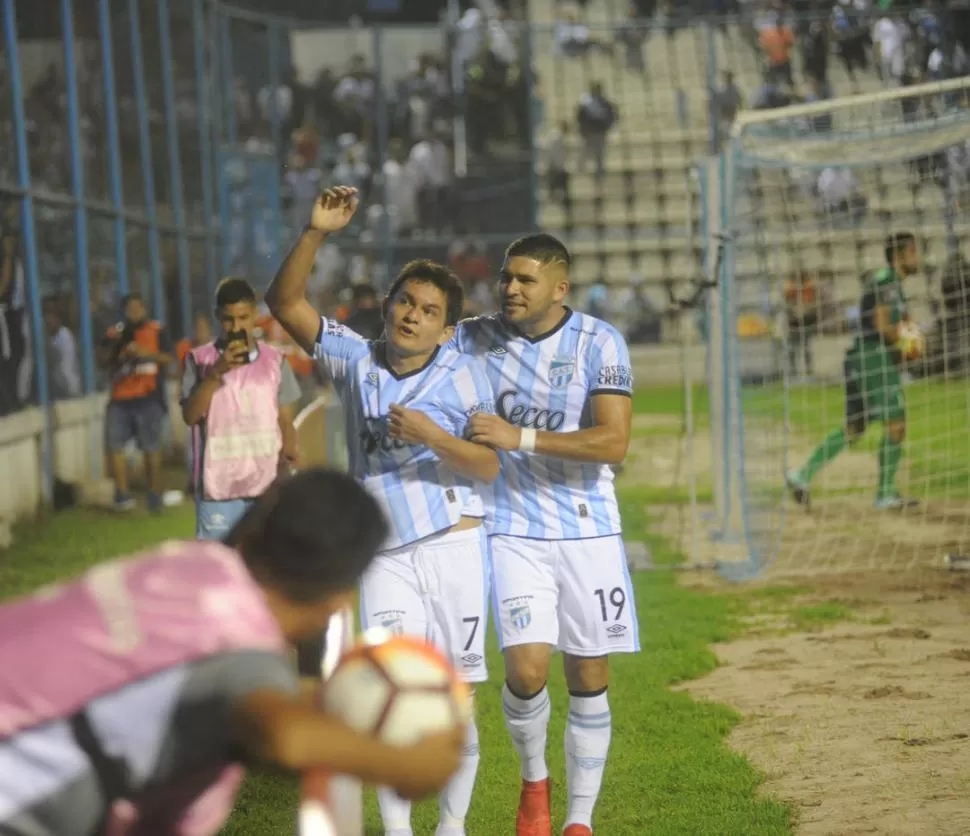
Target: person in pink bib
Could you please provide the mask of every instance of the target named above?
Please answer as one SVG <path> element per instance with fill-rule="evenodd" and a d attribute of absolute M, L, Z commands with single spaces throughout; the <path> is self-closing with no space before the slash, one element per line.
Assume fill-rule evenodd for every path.
<path fill-rule="evenodd" d="M 387 535 L 387 524 L 375 500 L 348 475 L 315 468 L 280 481 L 253 503 L 223 543 L 196 541 L 168 542 L 146 553 L 101 564 L 72 582 L 44 589 L 0 608 L 0 676 L 0 834 L 7 836 L 207 836 L 218 833 L 228 815 L 246 763 L 256 761 L 299 772 L 314 769 L 354 776 L 369 784 L 390 785 L 407 798 L 434 793 L 446 784 L 459 765 L 465 735 L 459 730 L 402 749 L 356 733 L 317 708 L 316 689 L 302 688 L 287 647 L 322 630 L 332 614 L 347 605 L 362 574 Z"/>
<path fill-rule="evenodd" d="M 223 330 L 220 338 L 194 348 L 187 356 L 181 384 L 183 418 L 192 431 L 194 469 L 192 476 L 197 504 L 197 536 L 201 539 L 222 539 L 250 506 L 296 458 L 296 434 L 293 424 L 295 406 L 302 393 L 284 353 L 272 345 L 256 341 L 257 299 L 253 287 L 243 278 L 226 278 L 216 289 L 216 314 Z"/>

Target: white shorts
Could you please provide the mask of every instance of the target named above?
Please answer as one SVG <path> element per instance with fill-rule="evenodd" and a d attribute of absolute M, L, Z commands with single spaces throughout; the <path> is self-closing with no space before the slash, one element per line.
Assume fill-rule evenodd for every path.
<path fill-rule="evenodd" d="M 619 535 L 575 540 L 539 540 L 503 535 L 489 537 L 493 580 L 493 608 L 502 648 L 532 643 L 551 644 L 567 654 L 583 657 L 595 657 L 613 653 L 639 652 L 640 647 L 635 602 L 623 541 Z"/>
<path fill-rule="evenodd" d="M 363 576 L 360 589 L 360 614 L 363 628 L 384 627 L 395 632 L 423 637 L 442 650 L 465 682 L 482 682 L 488 679 L 485 655 L 489 577 L 488 545 L 483 526 L 473 529 L 438 535 L 408 546 L 379 554 Z"/>

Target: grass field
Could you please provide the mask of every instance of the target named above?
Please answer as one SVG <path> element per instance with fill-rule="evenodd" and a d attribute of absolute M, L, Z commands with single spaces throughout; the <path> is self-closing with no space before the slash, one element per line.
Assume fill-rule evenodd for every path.
<path fill-rule="evenodd" d="M 649 531 L 648 504 L 658 496 L 655 488 L 622 490 L 621 501 L 628 539 L 648 541 L 660 570 L 634 576 L 643 648 L 641 655 L 615 659 L 610 697 L 615 717 L 611 755 L 595 824 L 602 836 L 651 836 L 655 834 L 765 836 L 792 832 L 792 816 L 786 807 L 758 795 L 760 777 L 745 759 L 728 749 L 724 738 L 739 718 L 729 707 L 695 702 L 668 686 L 705 674 L 717 664 L 709 645 L 729 639 L 741 633 L 745 616 L 768 608 L 787 608 L 791 598 L 788 590 L 735 590 L 729 594 L 689 590 L 678 584 L 672 567 L 681 558 Z M 192 508 L 181 508 L 156 517 L 139 514 L 127 517 L 76 511 L 54 516 L 18 531 L 17 547 L 0 558 L 0 594 L 8 597 L 73 574 L 98 561 L 150 545 L 164 538 L 192 535 Z M 511 832 L 518 787 L 517 763 L 504 731 L 500 709 L 501 661 L 492 635 L 489 652 L 492 679 L 478 690 L 483 759 L 467 831 L 473 836 L 506 836 Z M 256 773 L 248 781 L 225 833 L 234 836 L 273 836 L 293 833 L 296 792 L 292 778 Z M 550 683 L 554 709 L 550 732 L 550 760 L 554 784 L 555 815 L 562 820 L 564 787 L 562 740 L 567 699 L 557 670 Z M 640 413 L 677 414 L 682 409 L 677 388 L 638 391 L 634 404 Z M 792 624 L 804 627 L 845 617 L 846 613 L 808 607 L 790 609 Z M 415 833 L 431 834 L 436 820 L 436 804 L 429 802 L 415 810 Z M 381 832 L 373 798 L 367 798 L 368 835 Z M 698 393 L 699 409 L 706 415 L 703 393 Z"/>

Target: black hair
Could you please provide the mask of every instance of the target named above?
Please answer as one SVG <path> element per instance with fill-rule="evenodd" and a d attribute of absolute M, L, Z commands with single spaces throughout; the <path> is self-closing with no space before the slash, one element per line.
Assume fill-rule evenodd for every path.
<path fill-rule="evenodd" d="M 886 239 L 884 252 L 887 264 L 892 267 L 896 256 L 904 251 L 916 240 L 914 234 L 910 232 L 903 231 L 890 234 Z"/>
<path fill-rule="evenodd" d="M 123 295 L 120 301 L 122 312 L 126 308 L 129 303 L 133 301 L 137 301 L 144 304 L 144 300 L 142 294 L 136 291 Z"/>
<path fill-rule="evenodd" d="M 257 297 L 254 287 L 246 279 L 238 277 L 228 277 L 220 281 L 216 288 L 215 299 L 216 308 L 222 308 L 234 304 L 242 302 L 256 303 Z"/>
<path fill-rule="evenodd" d="M 311 468 L 285 478 L 260 497 L 226 537 L 226 543 L 240 551 L 249 570 L 258 581 L 276 589 L 293 602 L 312 603 L 328 595 L 337 594 L 354 588 L 388 535 L 388 524 L 376 500 L 355 480 L 344 473 L 324 468 Z"/>
<path fill-rule="evenodd" d="M 544 265 L 562 261 L 568 270 L 571 263 L 571 257 L 567 248 L 558 238 L 546 233 L 535 233 L 518 238 L 509 245 L 505 253 L 506 259 L 518 256 L 534 259 Z"/>
<path fill-rule="evenodd" d="M 393 299 L 407 281 L 413 280 L 431 283 L 445 294 L 447 300 L 446 309 L 446 326 L 455 326 L 461 317 L 464 306 L 464 291 L 461 281 L 455 273 L 446 266 L 428 259 L 418 259 L 407 263 L 398 274 L 388 291 L 385 301 L 385 305 Z"/>

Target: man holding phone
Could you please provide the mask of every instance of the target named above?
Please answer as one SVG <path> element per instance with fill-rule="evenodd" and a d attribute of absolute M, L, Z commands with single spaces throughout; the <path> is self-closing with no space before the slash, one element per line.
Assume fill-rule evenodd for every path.
<path fill-rule="evenodd" d="M 226 278 L 216 289 L 216 313 L 222 332 L 220 338 L 193 349 L 187 357 L 181 385 L 183 419 L 192 430 L 194 468 L 191 475 L 197 502 L 197 536 L 201 539 L 223 539 L 256 499 L 296 461 L 297 447 L 293 418 L 301 391 L 285 355 L 273 346 L 256 341 L 257 302 L 255 290 L 242 278 Z"/>

